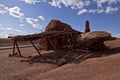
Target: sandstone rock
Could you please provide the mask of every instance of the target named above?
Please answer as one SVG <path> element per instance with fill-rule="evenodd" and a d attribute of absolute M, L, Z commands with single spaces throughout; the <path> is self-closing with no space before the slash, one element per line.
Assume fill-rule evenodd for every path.
<path fill-rule="evenodd" d="M 82 48 L 85 48 L 95 50 L 99 50 L 106 49 L 105 44 L 104 46 L 104 41 L 109 40 L 111 40 L 111 34 L 105 31 L 95 31 L 91 32 L 85 33 L 78 35 L 78 39 L 77 40 L 79 44 Z"/>
<path fill-rule="evenodd" d="M 59 58 L 61 59 L 57 59 L 54 64 L 59 67 L 60 66 L 61 66 L 67 63 L 68 62 L 64 59 L 66 58 Z"/>
<path fill-rule="evenodd" d="M 45 32 L 56 31 L 72 31 L 73 30 L 70 25 L 69 25 L 58 20 L 51 20 L 47 26 L 46 27 Z"/>
<path fill-rule="evenodd" d="M 105 40 L 109 40 L 111 38 L 111 34 L 105 31 L 92 31 L 94 32 L 90 32 L 82 34 L 82 40 L 96 40 L 97 39 L 105 41 Z"/>

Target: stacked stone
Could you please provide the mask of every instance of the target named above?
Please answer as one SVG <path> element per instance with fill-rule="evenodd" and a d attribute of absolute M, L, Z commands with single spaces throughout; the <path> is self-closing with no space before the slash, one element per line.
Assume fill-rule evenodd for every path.
<path fill-rule="evenodd" d="M 90 30 L 89 21 L 87 19 L 85 29 L 85 33 L 90 32 Z"/>

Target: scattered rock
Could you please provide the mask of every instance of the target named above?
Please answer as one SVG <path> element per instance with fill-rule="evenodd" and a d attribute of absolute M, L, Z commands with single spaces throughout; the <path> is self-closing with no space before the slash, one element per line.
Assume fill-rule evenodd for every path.
<path fill-rule="evenodd" d="M 57 67 L 58 65 L 58 67 L 63 65 L 67 63 L 68 62 L 64 59 L 66 58 L 60 58 L 56 60 L 55 59 L 54 63 Z"/>

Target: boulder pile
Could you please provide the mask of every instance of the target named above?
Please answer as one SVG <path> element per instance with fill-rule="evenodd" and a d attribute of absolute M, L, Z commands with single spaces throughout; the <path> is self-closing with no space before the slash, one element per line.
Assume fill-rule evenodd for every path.
<path fill-rule="evenodd" d="M 85 33 L 78 35 L 78 39 L 77 40 L 80 46 L 80 47 L 85 48 L 92 50 L 99 50 L 106 49 L 105 44 L 104 46 L 104 41 L 111 40 L 111 34 L 105 31 L 95 31 L 91 32 Z"/>
<path fill-rule="evenodd" d="M 105 31 L 94 31 L 92 32 L 85 33 L 80 35 L 82 35 L 82 40 L 101 40 L 102 41 L 109 40 L 111 36 L 111 34 Z"/>

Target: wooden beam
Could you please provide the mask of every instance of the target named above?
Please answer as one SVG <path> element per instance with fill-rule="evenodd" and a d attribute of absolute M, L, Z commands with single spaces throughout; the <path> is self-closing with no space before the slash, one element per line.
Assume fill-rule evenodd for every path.
<path fill-rule="evenodd" d="M 15 40 L 13 40 L 13 55 L 15 55 Z"/>
<path fill-rule="evenodd" d="M 39 55 L 40 56 L 42 56 L 37 48 L 31 40 L 30 41 L 30 42 L 33 46 Z"/>
<path fill-rule="evenodd" d="M 21 56 L 22 56 L 18 45 L 17 41 L 15 41 L 16 46 L 20 57 Z"/>
<path fill-rule="evenodd" d="M 12 40 L 21 41 L 27 41 L 32 40 L 36 40 L 40 39 L 44 37 L 45 34 L 46 37 L 50 37 L 61 36 L 68 35 L 72 33 L 77 34 L 79 32 L 67 31 L 69 32 L 60 31 L 56 31 L 54 32 L 45 32 L 37 34 L 29 35 L 24 35 L 26 36 L 21 35 L 19 36 L 11 37 Z"/>

